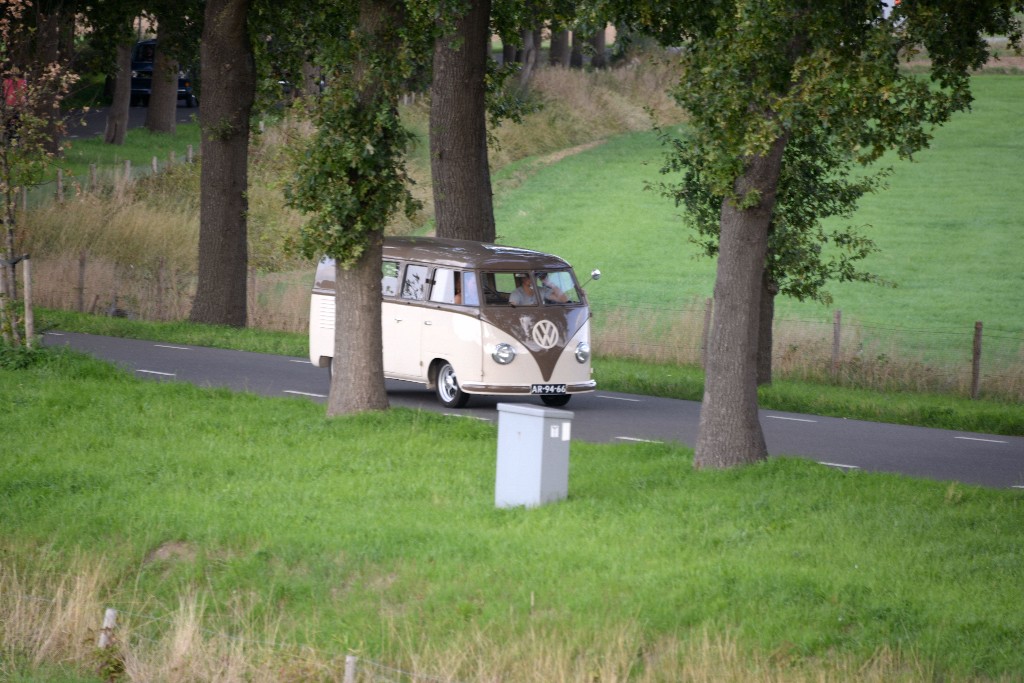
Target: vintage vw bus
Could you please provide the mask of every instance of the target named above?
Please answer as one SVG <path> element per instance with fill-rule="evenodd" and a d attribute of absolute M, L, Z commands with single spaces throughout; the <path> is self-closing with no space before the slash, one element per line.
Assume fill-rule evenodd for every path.
<path fill-rule="evenodd" d="M 590 314 L 585 295 L 570 265 L 559 257 L 531 250 L 469 241 L 418 237 L 386 238 L 382 266 L 382 328 L 385 377 L 427 384 L 446 407 L 463 407 L 471 394 L 536 395 L 548 406 L 564 406 L 573 394 L 595 390 L 590 361 Z M 334 351 L 335 270 L 333 259 L 325 258 L 319 263 L 312 291 L 310 315 L 310 360 L 316 366 L 329 368 Z"/>

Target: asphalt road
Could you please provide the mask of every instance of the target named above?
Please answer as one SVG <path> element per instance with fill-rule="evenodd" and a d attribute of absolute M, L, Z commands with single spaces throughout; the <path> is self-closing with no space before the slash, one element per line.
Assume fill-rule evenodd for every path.
<path fill-rule="evenodd" d="M 770 454 L 809 458 L 835 468 L 897 473 L 936 480 L 948 480 L 999 488 L 1013 487 L 1024 490 L 1024 438 L 971 433 L 761 410 L 760 417 Z M 313 367 L 307 359 L 71 333 L 50 332 L 44 337 L 48 345 L 62 344 L 118 364 L 142 377 L 163 381 L 184 381 L 206 386 L 223 387 L 270 396 L 287 396 L 323 402 L 330 388 L 327 370 Z M 696 402 L 599 391 L 574 397 L 565 409 L 573 412 L 572 439 L 598 443 L 640 441 L 677 442 L 692 446 L 697 438 L 700 404 Z M 539 404 L 539 400 L 474 396 L 466 408 L 459 410 L 445 409 L 424 386 L 390 380 L 387 385 L 391 404 L 497 422 L 497 402 Z"/>

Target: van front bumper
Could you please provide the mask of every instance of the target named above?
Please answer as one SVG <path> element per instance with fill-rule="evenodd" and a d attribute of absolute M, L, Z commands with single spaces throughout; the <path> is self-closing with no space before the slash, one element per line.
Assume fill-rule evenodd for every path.
<path fill-rule="evenodd" d="M 479 383 L 459 382 L 459 388 L 469 394 L 518 395 L 534 396 L 543 395 L 563 395 L 592 392 L 596 389 L 596 381 L 592 380 L 586 382 L 574 383 L 566 383 L 564 392 L 551 393 L 547 392 L 537 392 L 533 390 L 535 385 L 530 384 L 520 385 L 491 385 Z"/>

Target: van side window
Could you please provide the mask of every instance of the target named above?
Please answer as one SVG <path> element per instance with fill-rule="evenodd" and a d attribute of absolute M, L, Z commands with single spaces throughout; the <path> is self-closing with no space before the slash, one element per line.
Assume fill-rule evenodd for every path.
<path fill-rule="evenodd" d="M 398 274 L 399 270 L 398 263 L 394 261 L 383 261 L 382 266 L 382 277 L 381 284 L 383 296 L 393 297 L 397 295 L 398 287 Z"/>
<path fill-rule="evenodd" d="M 463 304 L 471 306 L 479 306 L 479 293 L 477 285 L 477 280 L 476 273 L 472 271 L 465 271 L 461 273 L 462 277 L 461 290 Z"/>
<path fill-rule="evenodd" d="M 409 264 L 405 270 L 405 277 L 402 288 L 402 298 L 405 299 L 421 301 L 426 298 L 429 270 L 427 266 Z"/>
<path fill-rule="evenodd" d="M 433 283 L 430 295 L 430 301 L 434 302 L 461 305 L 468 305 L 475 306 L 479 305 L 479 298 L 476 287 L 476 275 L 471 271 L 460 271 L 444 268 L 437 268 L 434 272 Z"/>

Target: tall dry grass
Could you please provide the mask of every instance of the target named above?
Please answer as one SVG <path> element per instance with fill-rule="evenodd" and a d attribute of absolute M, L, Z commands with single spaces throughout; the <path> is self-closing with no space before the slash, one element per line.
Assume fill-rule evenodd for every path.
<path fill-rule="evenodd" d="M 489 157 L 492 167 L 498 168 L 527 157 L 557 152 L 626 132 L 649 130 L 653 120 L 662 126 L 682 121 L 683 113 L 668 94 L 669 88 L 679 80 L 679 74 L 675 60 L 670 55 L 651 55 L 636 58 L 628 66 L 614 70 L 584 71 L 554 67 L 538 69 L 531 85 L 531 92 L 542 108 L 526 117 L 523 124 L 505 122 L 493 132 L 497 145 L 490 150 Z"/>
<path fill-rule="evenodd" d="M 211 615 L 201 594 L 182 593 L 177 609 L 169 614 L 147 614 L 145 597 L 127 597 L 134 609 L 120 611 L 110 647 L 101 651 L 97 644 L 104 614 L 115 585 L 113 572 L 100 561 L 78 558 L 68 568 L 30 577 L 5 563 L 0 569 L 0 674 L 12 674 L 48 663 L 99 675 L 105 680 L 133 683 L 176 683 L 192 681 L 215 683 L 280 683 L 343 682 L 347 652 L 333 652 L 279 639 L 280 622 L 250 619 L 256 597 L 238 600 L 237 614 Z M 865 659 L 847 655 L 808 661 L 784 652 L 765 653 L 744 651 L 734 638 L 701 630 L 650 640 L 635 621 L 624 624 L 609 624 L 601 634 L 551 634 L 542 627 L 531 627 L 518 636 L 498 638 L 477 630 L 442 648 L 421 642 L 412 634 L 391 633 L 392 650 L 378 659 L 356 655 L 356 681 L 503 681 L 520 683 L 583 683 L 625 681 L 641 683 L 745 683 L 752 682 L 793 683 L 856 681 L 870 683 L 934 680 L 935 670 L 911 655 L 884 649 Z M 215 626 L 226 617 L 233 623 L 230 633 Z M 305 629 L 315 633 L 319 624 L 307 622 Z"/>

